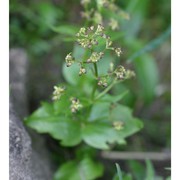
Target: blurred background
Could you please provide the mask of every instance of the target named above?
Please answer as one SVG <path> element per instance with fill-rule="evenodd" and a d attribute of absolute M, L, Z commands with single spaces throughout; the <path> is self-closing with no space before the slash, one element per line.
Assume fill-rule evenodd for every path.
<path fill-rule="evenodd" d="M 121 152 L 149 152 L 170 153 L 171 145 L 171 42 L 170 37 L 171 15 L 171 0 L 128 0 L 124 1 L 120 0 L 116 4 L 129 14 L 131 20 L 125 20 L 119 19 L 120 28 L 118 32 L 119 34 L 116 38 L 117 43 L 123 48 L 123 54 L 119 62 L 126 67 L 129 67 L 136 72 L 136 79 L 127 81 L 113 89 L 114 92 L 124 92 L 127 88 L 131 91 L 123 98 L 122 103 L 133 109 L 134 115 L 142 119 L 144 123 L 144 128 L 139 132 L 127 139 L 128 144 L 116 148 L 115 150 Z M 70 37 L 83 25 L 84 20 L 79 14 L 83 10 L 79 0 L 19 0 L 10 0 L 10 49 L 22 49 L 27 53 L 28 59 L 28 81 L 27 85 L 29 113 L 31 113 L 39 106 L 41 101 L 49 100 L 53 89 L 52 87 L 60 82 L 64 81 L 61 70 L 66 54 L 70 52 L 74 45 Z M 135 179 L 141 179 L 145 170 L 143 159 L 139 160 L 125 160 L 117 159 L 123 171 L 132 173 Z M 166 158 L 159 160 L 153 159 L 152 161 L 157 175 L 166 177 L 171 173 L 163 168 L 171 166 L 170 158 Z M 109 158 L 103 160 L 109 170 L 108 174 L 111 178 L 115 170 L 114 163 L 116 160 Z"/>

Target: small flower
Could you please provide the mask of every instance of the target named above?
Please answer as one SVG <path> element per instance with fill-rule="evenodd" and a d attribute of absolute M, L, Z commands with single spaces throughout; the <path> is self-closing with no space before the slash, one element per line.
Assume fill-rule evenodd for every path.
<path fill-rule="evenodd" d="M 104 53 L 103 52 L 97 53 L 99 52 L 93 52 L 90 57 L 87 61 L 87 63 L 96 63 L 97 62 L 103 57 Z"/>
<path fill-rule="evenodd" d="M 80 4 L 81 3 L 83 5 L 88 5 L 90 2 L 90 0 L 81 0 Z"/>
<path fill-rule="evenodd" d="M 108 86 L 107 77 L 99 77 L 98 80 L 98 85 L 103 87 L 107 87 Z"/>
<path fill-rule="evenodd" d="M 82 27 L 81 29 L 80 27 L 79 35 L 82 36 L 86 35 L 87 34 L 86 31 L 87 31 L 86 28 Z"/>
<path fill-rule="evenodd" d="M 80 77 L 82 74 L 86 74 L 86 72 L 87 72 L 85 68 L 81 66 L 79 72 Z"/>
<path fill-rule="evenodd" d="M 111 18 L 109 23 L 109 27 L 110 26 L 112 30 L 114 30 L 118 29 L 118 25 L 119 27 L 118 22 L 118 21 L 113 18 Z"/>
<path fill-rule="evenodd" d="M 71 54 L 73 53 L 69 53 L 69 55 L 68 53 L 65 59 L 67 68 L 68 67 L 70 67 L 75 61 L 75 60 L 72 56 Z"/>
<path fill-rule="evenodd" d="M 89 31 L 93 31 L 94 30 L 94 26 L 92 26 L 88 27 L 88 29 Z"/>
<path fill-rule="evenodd" d="M 107 0 L 98 0 L 97 2 L 99 6 L 102 6 L 106 8 L 109 6 L 109 1 Z"/>
<path fill-rule="evenodd" d="M 65 89 L 65 87 L 59 87 L 61 86 L 57 87 L 59 86 L 54 86 L 54 88 L 52 100 L 57 101 L 55 100 L 59 100 L 64 93 Z"/>
<path fill-rule="evenodd" d="M 92 20 L 90 19 L 92 18 L 94 11 L 93 7 L 92 9 L 85 11 L 84 11 L 80 13 L 82 18 L 84 18 L 88 20 Z"/>
<path fill-rule="evenodd" d="M 117 54 L 118 57 L 121 57 L 119 56 L 123 53 L 122 52 L 121 48 L 116 48 L 114 49 L 116 54 Z"/>
<path fill-rule="evenodd" d="M 98 25 L 95 33 L 96 35 L 100 35 L 104 32 L 104 28 L 105 29 L 103 25 L 99 24 Z"/>
<path fill-rule="evenodd" d="M 125 19 L 128 20 L 130 20 L 130 15 L 126 12 L 122 10 L 121 10 L 119 14 L 121 16 Z"/>
<path fill-rule="evenodd" d="M 120 80 L 124 80 L 125 79 L 125 75 L 126 71 L 124 67 L 122 66 L 118 66 L 115 70 L 114 72 L 116 76 L 116 78 Z"/>
<path fill-rule="evenodd" d="M 84 18 L 88 20 L 90 20 L 91 16 L 91 14 L 88 10 L 87 12 L 80 12 L 82 18 Z M 77 36 L 79 36 L 79 33 L 77 33 Z"/>
<path fill-rule="evenodd" d="M 115 48 L 111 47 L 111 46 L 113 42 L 110 40 L 110 38 L 109 38 L 107 39 L 106 40 L 106 49 L 112 49 L 113 50 Z"/>
<path fill-rule="evenodd" d="M 113 121 L 113 126 L 116 130 L 120 130 L 124 128 L 123 125 L 124 123 L 119 121 L 115 121 L 114 123 Z"/>
<path fill-rule="evenodd" d="M 133 77 L 135 77 L 135 75 L 134 71 L 128 70 L 127 70 L 125 74 L 125 79 L 129 79 Z"/>
<path fill-rule="evenodd" d="M 92 39 L 91 42 L 91 44 L 96 45 L 98 45 L 98 41 L 96 39 Z"/>
<path fill-rule="evenodd" d="M 79 100 L 76 98 L 73 97 L 69 100 L 71 100 L 71 111 L 72 113 L 76 113 L 78 111 L 83 107 Z"/>
<path fill-rule="evenodd" d="M 96 24 L 102 24 L 103 21 L 102 16 L 99 12 L 96 11 L 94 14 L 93 19 Z"/>

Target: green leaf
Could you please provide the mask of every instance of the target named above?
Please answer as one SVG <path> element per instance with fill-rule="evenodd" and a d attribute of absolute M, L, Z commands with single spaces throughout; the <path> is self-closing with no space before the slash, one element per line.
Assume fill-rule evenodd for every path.
<path fill-rule="evenodd" d="M 110 116 L 110 120 L 113 121 L 119 121 L 123 123 L 123 129 L 119 130 L 121 131 L 116 131 L 118 132 L 118 136 L 122 138 L 125 138 L 135 133 L 141 129 L 143 127 L 143 123 L 138 119 L 133 117 L 132 114 L 132 110 L 129 108 L 125 106 L 121 105 L 117 105 L 116 107 L 112 109 Z"/>
<path fill-rule="evenodd" d="M 129 90 L 127 90 L 118 95 L 113 95 L 107 94 L 98 101 L 102 102 L 105 102 L 116 103 L 122 99 L 122 98 L 128 94 Z"/>
<path fill-rule="evenodd" d="M 136 69 L 135 71 L 137 75 L 137 78 L 141 86 L 140 88 L 142 88 L 141 91 L 139 91 L 142 95 L 146 102 L 151 102 L 151 101 L 155 95 L 155 90 L 159 80 L 159 77 L 157 64 L 155 60 L 149 56 L 145 55 L 140 58 L 138 58 L 134 61 L 135 69 Z"/>
<path fill-rule="evenodd" d="M 144 180 L 154 180 L 155 178 L 155 172 L 152 164 L 150 160 L 146 160 L 146 179 Z"/>
<path fill-rule="evenodd" d="M 114 59 L 110 53 L 106 53 L 104 57 L 97 63 L 98 67 L 98 74 L 99 76 L 103 76 L 103 75 L 107 74 L 108 71 L 110 66 L 110 61 L 111 63 L 113 59 Z"/>
<path fill-rule="evenodd" d="M 133 175 L 135 179 L 144 179 L 145 173 L 145 168 L 143 164 L 135 160 L 130 160 L 132 161 L 129 161 L 128 165 L 130 168 L 130 170 Z"/>
<path fill-rule="evenodd" d="M 77 33 L 79 29 L 80 28 L 75 25 L 71 25 L 67 24 L 69 25 L 63 25 L 55 27 L 51 27 L 51 29 L 55 32 L 60 33 L 64 35 L 73 36 L 75 36 L 76 32 Z"/>
<path fill-rule="evenodd" d="M 42 26 L 44 24 L 48 24 L 46 25 L 50 26 L 54 25 L 57 21 L 57 20 L 63 16 L 62 11 L 51 3 L 45 2 L 41 3 L 37 3 L 35 7 L 37 11 L 40 15 L 36 17 L 38 17 L 42 20 L 41 21 Z"/>
<path fill-rule="evenodd" d="M 68 67 L 64 64 L 63 67 L 63 73 L 64 77 L 68 83 L 72 84 L 73 85 L 77 85 L 80 80 L 80 78 L 83 78 L 83 76 L 80 77 L 78 74 L 79 74 L 79 70 L 80 68 L 78 64 L 73 64 L 72 66 Z"/>
<path fill-rule="evenodd" d="M 55 174 L 54 179 L 55 180 L 92 180 L 97 178 L 101 176 L 102 176 L 103 172 L 103 166 L 100 164 L 96 162 L 94 162 L 89 158 L 87 157 L 85 158 L 79 162 L 77 161 L 70 161 L 64 164 L 59 168 Z"/>
<path fill-rule="evenodd" d="M 122 176 L 121 170 L 119 164 L 116 163 L 117 174 L 119 179 L 119 180 L 123 180 L 122 177 Z"/>
<path fill-rule="evenodd" d="M 124 139 L 119 136 L 118 137 L 117 131 L 113 128 L 111 124 L 105 122 L 101 122 L 97 121 L 96 122 L 92 122 L 85 125 L 84 126 L 82 130 L 82 136 L 84 141 L 89 145 L 95 148 L 102 149 L 108 149 L 110 148 L 109 145 L 114 143 L 123 144 L 125 143 Z"/>
<path fill-rule="evenodd" d="M 153 40 L 143 47 L 143 48 L 136 52 L 131 56 L 129 58 L 127 61 L 129 63 L 136 59 L 138 57 L 145 53 L 149 52 L 155 49 L 159 46 L 169 37 L 171 32 L 171 28 L 170 27 L 158 37 Z"/>
<path fill-rule="evenodd" d="M 41 107 L 36 111 L 29 117 L 25 119 L 25 121 L 26 125 L 30 127 L 40 133 L 47 133 L 51 135 L 54 138 L 61 141 L 61 144 L 65 146 L 73 146 L 79 144 L 81 141 L 82 140 L 81 135 L 80 123 L 77 121 L 73 121 L 75 120 L 68 119 L 64 116 L 53 116 L 51 113 L 50 115 L 46 109 L 48 107 Z"/>
<path fill-rule="evenodd" d="M 170 176 L 165 179 L 167 180 L 171 180 L 171 176 Z"/>
<path fill-rule="evenodd" d="M 99 102 L 95 103 L 92 107 L 91 113 L 90 114 L 89 121 L 92 121 L 100 119 L 107 119 L 109 115 L 109 111 L 110 105 L 109 103 L 102 102 Z"/>
<path fill-rule="evenodd" d="M 127 36 L 126 38 L 128 39 L 134 37 L 136 37 L 140 30 L 141 30 L 143 22 L 146 20 L 146 16 L 148 12 L 149 4 L 149 0 L 144 1 L 138 0 L 132 0 L 134 1 L 129 1 L 126 11 L 131 15 L 129 21 L 122 21 L 123 30 L 125 30 Z"/>
<path fill-rule="evenodd" d="M 115 143 L 121 144 L 125 143 L 124 137 L 125 138 L 131 135 L 140 130 L 143 126 L 142 122 L 138 119 L 133 117 L 132 115 L 132 111 L 127 107 L 120 105 L 116 105 L 115 107 L 111 107 L 109 103 L 97 103 L 93 106 L 91 114 L 91 119 L 89 120 L 94 121 L 86 124 L 85 124 L 82 130 L 82 137 L 85 142 L 89 145 L 96 148 L 101 149 L 109 149 L 109 145 Z M 123 129 L 119 130 L 116 130 L 112 125 L 114 121 L 119 121 L 123 123 Z M 110 111 L 110 107 L 112 108 L 111 111 Z"/>

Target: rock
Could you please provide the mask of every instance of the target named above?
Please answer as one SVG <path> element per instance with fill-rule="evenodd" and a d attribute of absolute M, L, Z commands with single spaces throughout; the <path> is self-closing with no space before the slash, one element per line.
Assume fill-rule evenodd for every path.
<path fill-rule="evenodd" d="M 10 137 L 9 142 L 9 158 L 10 180 L 52 180 L 53 175 L 54 173 L 54 169 L 53 164 L 50 157 L 51 155 L 46 145 L 46 140 L 40 135 L 31 130 L 26 128 L 23 123 L 23 118 L 28 115 L 27 100 L 27 94 L 26 85 L 27 75 L 28 61 L 26 53 L 23 49 L 11 49 L 10 52 L 10 89 L 11 87 L 10 96 L 10 100 L 9 115 L 10 119 L 9 124 L 9 133 Z"/>
<path fill-rule="evenodd" d="M 15 110 L 21 118 L 26 116 L 28 114 L 27 97 L 26 85 L 27 79 L 28 60 L 27 55 L 23 49 L 11 49 L 10 52 L 10 93 L 11 97 L 13 100 Z"/>
<path fill-rule="evenodd" d="M 9 124 L 9 138 L 10 136 L 9 143 L 9 161 L 10 171 L 9 176 L 10 174 L 10 180 L 31 180 L 35 178 L 35 177 L 31 176 L 33 175 L 31 171 L 32 167 L 32 163 L 31 161 L 32 155 L 31 140 L 28 134 L 23 126 L 22 122 L 20 120 L 17 116 L 13 108 L 13 106 L 11 102 L 10 103 L 10 110 L 9 115 L 10 119 Z"/>

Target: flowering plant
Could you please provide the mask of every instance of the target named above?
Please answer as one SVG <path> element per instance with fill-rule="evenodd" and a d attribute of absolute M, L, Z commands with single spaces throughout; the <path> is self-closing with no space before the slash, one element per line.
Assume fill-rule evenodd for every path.
<path fill-rule="evenodd" d="M 75 35 L 77 44 L 74 46 L 74 51 L 67 54 L 63 68 L 63 73 L 66 83 L 62 83 L 58 85 L 54 86 L 54 91 L 52 94 L 52 98 L 53 102 L 49 103 L 45 102 L 30 116 L 25 121 L 28 126 L 40 133 L 47 133 L 53 138 L 59 141 L 61 147 L 76 147 L 74 150 L 76 155 L 75 155 L 74 159 L 69 161 L 65 160 L 57 171 L 54 177 L 55 180 L 65 179 L 69 180 L 90 179 L 88 180 L 95 179 L 103 175 L 103 170 L 104 168 L 102 164 L 94 162 L 95 156 L 91 154 L 95 149 L 104 150 L 108 150 L 113 148 L 117 144 L 121 145 L 126 143 L 125 138 L 133 134 L 142 128 L 142 122 L 137 118 L 133 117 L 131 109 L 121 104 L 120 101 L 128 92 L 126 91 L 120 94 L 114 94 L 110 91 L 117 83 L 121 83 L 126 80 L 134 77 L 135 73 L 116 63 L 113 59 L 120 58 L 122 51 L 120 47 L 115 47 L 112 39 L 108 34 L 108 32 L 102 24 L 103 20 L 100 12 L 104 8 L 109 8 L 110 10 L 114 10 L 122 14 L 122 10 L 118 11 L 117 7 L 113 1 L 97 1 L 97 7 L 99 11 L 96 11 L 88 8 L 90 1 L 81 1 L 86 10 L 81 15 L 87 19 L 86 22 L 91 22 L 90 26 L 85 25 Z M 112 30 L 117 29 L 117 22 L 111 18 L 108 24 Z M 93 16 L 99 16 L 98 24 L 96 18 Z"/>

